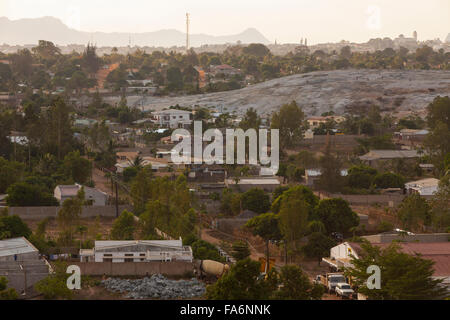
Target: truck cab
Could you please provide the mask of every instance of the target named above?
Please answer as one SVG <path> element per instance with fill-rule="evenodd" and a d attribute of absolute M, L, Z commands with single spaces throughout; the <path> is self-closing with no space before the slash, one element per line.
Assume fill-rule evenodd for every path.
<path fill-rule="evenodd" d="M 336 288 L 336 286 L 340 283 L 346 283 L 346 278 L 341 274 L 329 274 L 327 278 L 327 288 L 328 292 L 334 292 Z"/>

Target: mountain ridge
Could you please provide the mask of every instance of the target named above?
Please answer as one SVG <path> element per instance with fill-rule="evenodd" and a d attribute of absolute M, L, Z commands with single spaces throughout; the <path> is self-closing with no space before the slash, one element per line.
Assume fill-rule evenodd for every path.
<path fill-rule="evenodd" d="M 91 41 L 95 43 L 99 46 L 125 46 L 129 45 L 131 36 L 132 45 L 161 47 L 184 46 L 186 41 L 186 33 L 173 29 L 166 29 L 149 32 L 132 33 L 118 32 L 88 32 L 75 30 L 70 28 L 57 18 L 51 17 L 32 18 L 15 20 L 11 20 L 6 17 L 0 17 L 0 43 L 15 45 L 37 44 L 39 40 L 45 39 L 53 42 L 58 45 L 85 44 Z M 191 34 L 190 39 L 191 45 L 196 47 L 207 44 L 216 44 L 235 43 L 240 40 L 243 43 L 259 43 L 268 44 L 269 40 L 262 35 L 259 31 L 254 28 L 248 28 L 242 32 L 234 35 L 216 36 L 205 34 Z"/>

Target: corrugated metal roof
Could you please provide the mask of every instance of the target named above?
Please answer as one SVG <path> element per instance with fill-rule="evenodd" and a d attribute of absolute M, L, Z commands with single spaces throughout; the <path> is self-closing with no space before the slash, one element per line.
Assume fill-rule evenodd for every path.
<path fill-rule="evenodd" d="M 60 186 L 55 187 L 60 189 L 61 195 L 63 197 L 68 197 L 77 196 L 79 189 L 80 188 L 76 185 L 58 185 Z"/>
<path fill-rule="evenodd" d="M 416 150 L 373 150 L 371 151 L 365 155 L 360 157 L 361 160 L 368 160 L 366 161 L 381 159 L 385 159 L 406 158 L 416 158 L 420 156 Z"/>
<path fill-rule="evenodd" d="M 429 179 L 424 179 L 416 181 L 410 182 L 409 182 L 405 184 L 406 188 L 418 188 L 435 187 L 439 186 L 439 180 L 434 178 L 427 178 Z"/>
<path fill-rule="evenodd" d="M 2 257 L 7 256 L 11 256 L 17 254 L 21 254 L 34 252 L 38 252 L 38 250 L 29 242 L 24 238 L 16 238 L 12 239 L 2 240 L 0 242 L 0 256 Z"/>
<path fill-rule="evenodd" d="M 279 185 L 280 183 L 281 182 L 277 179 L 241 179 L 238 184 L 241 185 Z M 231 184 L 235 183 L 235 181 L 230 179 L 230 180 L 227 181 Z"/>
<path fill-rule="evenodd" d="M 162 240 L 146 241 L 139 240 L 135 241 L 96 241 L 95 244 L 95 249 L 99 250 L 99 249 L 120 247 L 138 245 L 144 245 L 164 247 L 183 247 L 182 240 Z"/>

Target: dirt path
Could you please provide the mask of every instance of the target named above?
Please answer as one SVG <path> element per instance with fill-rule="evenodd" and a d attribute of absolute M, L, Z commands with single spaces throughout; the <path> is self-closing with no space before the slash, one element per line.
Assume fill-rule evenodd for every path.
<path fill-rule="evenodd" d="M 253 260 L 257 261 L 261 258 L 265 258 L 266 255 L 265 250 L 265 246 L 260 248 L 258 246 L 256 247 L 251 243 L 245 239 L 224 233 L 219 232 L 221 231 L 208 229 L 202 229 L 202 240 L 206 241 L 213 244 L 217 246 L 221 245 L 223 241 L 230 243 L 240 240 L 246 241 L 249 245 L 249 248 L 251 253 L 250 258 Z M 284 265 L 277 260 L 276 267 Z"/>
<path fill-rule="evenodd" d="M 109 179 L 105 177 L 105 173 L 100 170 L 94 167 L 92 175 L 92 178 L 95 184 L 95 187 L 103 192 L 107 193 L 110 196 L 114 196 L 111 189 L 111 183 Z"/>

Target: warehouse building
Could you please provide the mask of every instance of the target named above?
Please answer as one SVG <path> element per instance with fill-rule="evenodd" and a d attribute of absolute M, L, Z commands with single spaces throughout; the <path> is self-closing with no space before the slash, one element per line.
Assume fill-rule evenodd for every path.
<path fill-rule="evenodd" d="M 20 294 L 25 294 L 39 281 L 47 277 L 51 269 L 50 266 L 46 260 L 40 258 L 39 252 L 27 239 L 23 238 L 18 238 L 3 240 L 0 241 L 0 277 L 5 277 L 8 281 L 8 286 L 15 289 Z"/>
<path fill-rule="evenodd" d="M 180 240 L 148 241 L 96 241 L 94 249 L 90 250 L 80 250 L 80 262 L 94 262 L 98 263 L 107 262 L 117 263 L 132 262 L 161 262 L 182 261 L 193 262 L 193 253 L 191 247 L 183 245 L 181 238 Z"/>

